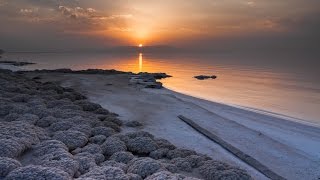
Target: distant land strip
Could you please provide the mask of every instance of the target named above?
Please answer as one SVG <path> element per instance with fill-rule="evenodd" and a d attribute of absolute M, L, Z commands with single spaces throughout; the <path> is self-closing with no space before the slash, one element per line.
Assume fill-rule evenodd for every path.
<path fill-rule="evenodd" d="M 213 141 L 217 143 L 225 149 L 233 154 L 237 157 L 263 174 L 269 178 L 273 180 L 284 180 L 286 179 L 277 174 L 264 165 L 254 158 L 228 143 L 216 135 L 203 128 L 190 119 L 187 118 L 181 115 L 177 117 L 189 125 L 194 129 L 208 138 Z"/>

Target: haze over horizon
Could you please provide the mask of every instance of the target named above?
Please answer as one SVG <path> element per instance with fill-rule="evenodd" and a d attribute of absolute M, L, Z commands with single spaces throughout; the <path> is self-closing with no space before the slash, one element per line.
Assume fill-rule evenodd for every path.
<path fill-rule="evenodd" d="M 228 49 L 248 51 L 252 48 L 257 49 L 272 50 L 317 51 L 320 46 L 320 0 L 285 0 L 281 1 L 271 0 L 166 0 L 159 1 L 151 0 L 94 0 L 90 1 L 80 0 L 0 0 L 0 49 L 19 51 L 85 49 L 97 49 L 121 46 L 136 46 L 140 44 L 151 46 L 162 44 L 175 47 L 201 49 Z"/>

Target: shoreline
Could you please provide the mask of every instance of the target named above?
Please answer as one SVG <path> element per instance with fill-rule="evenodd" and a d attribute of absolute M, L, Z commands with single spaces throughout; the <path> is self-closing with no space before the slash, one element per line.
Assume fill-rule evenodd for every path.
<path fill-rule="evenodd" d="M 67 73 L 76 74 L 104 74 L 108 75 L 113 74 L 133 74 L 131 75 L 144 74 L 157 76 L 159 77 L 154 79 L 159 80 L 166 78 L 168 78 L 173 77 L 165 73 L 151 73 L 145 72 L 137 73 L 120 71 L 113 69 L 109 70 L 97 69 L 77 70 L 73 70 L 68 68 L 56 69 L 46 69 L 26 70 L 22 70 L 20 69 L 21 65 L 7 64 L 6 63 L 2 64 L 0 60 L 0 69 L 7 69 L 17 72 L 15 71 L 22 72 L 35 72 L 35 71 L 39 73 L 53 73 L 57 72 L 64 73 L 69 74 Z M 167 87 L 164 84 L 162 88 L 169 90 L 177 94 L 179 94 L 193 98 L 213 103 L 222 105 L 229 106 L 265 115 L 270 116 L 288 121 L 291 121 L 305 125 L 320 128 L 320 124 L 319 123 L 309 122 L 315 120 L 308 120 L 291 116 L 289 115 L 279 113 L 253 107 L 244 106 L 242 105 L 216 101 L 205 98 L 200 97 L 190 94 L 176 91 Z M 22 63 L 24 67 L 25 66 L 34 65 L 35 63 L 30 62 L 10 61 L 8 62 L 15 63 Z"/>
<path fill-rule="evenodd" d="M 146 89 L 133 86 L 128 86 L 128 79 L 125 75 L 112 75 L 108 76 L 98 75 L 74 74 L 70 75 L 66 74 L 61 75 L 57 74 L 53 77 L 45 73 L 40 75 L 43 80 L 59 82 L 64 87 L 69 87 L 74 88 L 86 94 L 92 102 L 98 103 L 103 107 L 117 113 L 124 120 L 136 120 L 144 124 L 142 129 L 155 135 L 169 140 L 180 147 L 191 149 L 206 154 L 215 159 L 234 164 L 246 170 L 256 179 L 264 179 L 266 178 L 247 165 L 223 150 L 219 145 L 211 143 L 204 137 L 194 132 L 191 128 L 184 125 L 176 117 L 181 114 L 188 115 L 206 127 L 213 127 L 219 124 L 224 125 L 219 129 L 208 129 L 211 131 L 216 132 L 233 144 L 237 145 L 240 149 L 256 157 L 261 158 L 260 161 L 266 162 L 268 166 L 273 165 L 272 160 L 277 160 L 276 165 L 273 170 L 288 179 L 298 179 L 302 177 L 315 178 L 319 176 L 317 169 L 320 162 L 320 145 L 317 140 L 320 140 L 320 132 L 318 127 L 310 127 L 306 125 L 250 111 L 227 105 L 201 99 L 183 94 L 167 89 L 156 90 L 152 89 Z M 254 140 L 250 143 L 260 143 L 263 148 L 258 151 L 246 148 L 237 143 L 241 138 L 252 137 Z M 286 157 L 278 159 L 264 159 L 262 154 L 268 154 L 274 156 L 273 152 L 275 147 L 280 147 Z M 113 86 L 104 86 L 108 82 L 112 82 Z M 263 134 L 263 140 L 258 136 L 259 132 Z M 229 132 L 237 135 L 235 136 L 230 136 Z M 187 139 L 191 142 L 186 142 L 181 139 Z M 33 76 L 31 71 L 28 76 Z M 288 165 L 288 161 L 292 163 Z M 247 139 L 248 142 L 252 140 Z"/>
<path fill-rule="evenodd" d="M 296 123 L 308 126 L 317 127 L 315 128 L 320 128 L 320 124 L 318 123 L 314 123 L 307 120 L 295 117 L 288 115 L 278 113 L 266 110 L 256 108 L 252 107 L 244 106 L 236 104 L 226 103 L 221 101 L 221 102 L 208 99 L 195 96 L 191 94 L 184 93 L 173 90 L 169 88 L 164 85 L 164 89 L 166 89 L 173 92 L 175 94 L 188 97 L 191 99 L 198 99 L 198 101 L 201 101 L 215 104 L 223 106 L 229 106 L 231 107 L 240 109 L 259 114 L 269 116 L 276 118 L 282 119 L 282 120 Z"/>

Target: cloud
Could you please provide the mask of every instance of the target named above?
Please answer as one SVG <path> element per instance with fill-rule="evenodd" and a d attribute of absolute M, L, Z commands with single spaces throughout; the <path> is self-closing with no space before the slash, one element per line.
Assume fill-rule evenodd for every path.
<path fill-rule="evenodd" d="M 96 10 L 92 8 L 86 8 L 86 9 L 79 7 L 72 8 L 64 6 L 59 6 L 59 8 L 58 8 L 61 13 L 66 16 L 74 19 L 81 18 L 87 18 L 89 19 L 98 16 L 97 14 L 97 10 Z"/>
<path fill-rule="evenodd" d="M 271 44 L 279 41 L 279 36 L 284 45 L 292 39 L 300 39 L 296 41 L 306 44 L 313 44 L 320 29 L 319 20 L 320 0 L 198 0 L 163 0 L 159 1 L 153 0 L 39 0 L 0 0 L 0 24 L 5 25 L 0 28 L 0 45 L 13 44 L 19 46 L 22 42 L 35 42 L 31 44 L 38 47 L 61 45 L 53 43 L 57 38 L 61 42 L 66 41 L 72 36 L 74 42 L 81 42 L 74 39 L 85 39 L 91 43 L 99 45 L 107 39 L 113 43 L 112 39 L 117 39 L 120 44 L 131 37 L 130 42 L 136 36 L 141 36 L 152 39 L 156 39 L 158 43 L 173 43 L 185 45 L 194 44 L 193 41 L 201 42 L 205 45 L 212 44 L 217 41 L 235 43 L 248 43 L 259 44 L 259 40 L 267 41 Z M 73 43 L 73 45 L 84 46 L 89 42 L 82 43 Z M 14 38 L 16 43 L 11 42 Z"/>

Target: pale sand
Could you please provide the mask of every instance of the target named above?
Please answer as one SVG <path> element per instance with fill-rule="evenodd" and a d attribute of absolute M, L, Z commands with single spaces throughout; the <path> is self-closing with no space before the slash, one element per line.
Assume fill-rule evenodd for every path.
<path fill-rule="evenodd" d="M 268 179 L 253 168 L 244 163 L 218 145 L 197 132 L 179 119 L 177 115 L 183 115 L 192 119 L 201 126 L 206 128 L 228 142 L 255 158 L 275 172 L 288 179 L 316 179 L 320 177 L 320 129 L 318 128 L 261 114 L 225 105 L 202 100 L 181 94 L 165 89 L 160 90 L 148 89 L 142 89 L 128 84 L 128 75 L 113 75 L 109 76 L 101 75 L 87 75 L 65 74 L 50 73 L 41 75 L 44 81 L 58 81 L 62 86 L 71 87 L 87 95 L 92 102 L 98 103 L 108 110 L 119 114 L 121 119 L 126 120 L 134 120 L 144 123 L 142 129 L 151 133 L 159 137 L 165 138 L 178 146 L 191 149 L 208 155 L 215 159 L 223 161 L 240 167 L 246 170 L 256 179 Z M 134 128 L 128 128 L 124 131 L 134 131 Z M 32 72 L 29 77 L 35 76 Z"/>

